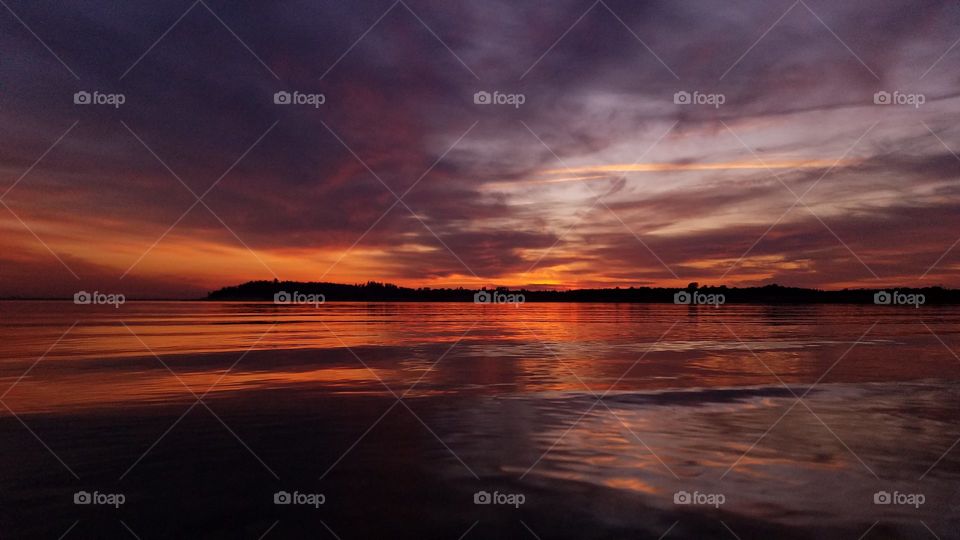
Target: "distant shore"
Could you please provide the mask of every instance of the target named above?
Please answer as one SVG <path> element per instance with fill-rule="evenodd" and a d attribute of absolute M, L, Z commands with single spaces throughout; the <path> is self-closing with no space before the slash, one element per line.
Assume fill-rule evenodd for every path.
<path fill-rule="evenodd" d="M 537 290 L 500 288 L 482 289 L 448 288 L 408 288 L 386 283 L 372 282 L 356 285 L 321 282 L 274 281 L 252 281 L 238 285 L 225 287 L 207 294 L 206 301 L 272 301 L 278 304 L 301 304 L 343 301 L 394 302 L 450 302 L 495 303 L 564 302 L 702 304 L 710 305 L 735 304 L 850 304 L 895 305 L 915 307 L 928 304 L 960 304 L 960 290 L 940 287 L 824 290 L 771 285 L 745 288 L 718 286 L 701 286 L 693 282 L 685 288 L 642 287 L 562 290 Z"/>

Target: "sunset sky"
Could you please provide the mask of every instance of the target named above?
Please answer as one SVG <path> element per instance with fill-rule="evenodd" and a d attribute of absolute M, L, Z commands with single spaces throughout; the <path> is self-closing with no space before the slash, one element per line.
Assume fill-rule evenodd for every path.
<path fill-rule="evenodd" d="M 81 289 L 122 292 L 131 297 L 195 297 L 222 286 L 254 279 L 391 282 L 412 286 L 681 286 L 691 282 L 734 285 L 778 284 L 825 287 L 960 284 L 960 1 L 560 1 L 254 1 L 63 2 L 4 0 L 0 26 L 0 296 L 68 296 Z M 77 91 L 124 95 L 121 106 L 73 103 Z M 323 105 L 275 104 L 277 91 L 325 95 Z M 523 95 L 523 104 L 476 104 L 478 91 Z M 722 104 L 674 103 L 677 92 L 722 96 Z M 876 105 L 877 91 L 906 102 Z"/>

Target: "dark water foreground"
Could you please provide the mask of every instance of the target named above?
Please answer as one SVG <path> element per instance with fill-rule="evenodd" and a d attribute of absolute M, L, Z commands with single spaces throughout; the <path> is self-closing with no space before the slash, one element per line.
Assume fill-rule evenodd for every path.
<path fill-rule="evenodd" d="M 0 538 L 391 538 L 960 538 L 960 360 L 951 352 L 960 346 L 960 311 L 950 309 L 687 307 L 667 306 L 592 306 L 342 305 L 288 311 L 265 305 L 140 304 L 87 312 L 77 305 L 3 304 L 0 376 Z M 78 491 L 90 494 L 100 504 L 74 504 Z"/>

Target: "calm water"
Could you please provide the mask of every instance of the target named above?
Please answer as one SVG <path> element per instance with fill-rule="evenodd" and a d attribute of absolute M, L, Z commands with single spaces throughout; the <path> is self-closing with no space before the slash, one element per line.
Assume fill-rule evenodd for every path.
<path fill-rule="evenodd" d="M 315 538 L 684 538 L 960 538 L 960 357 L 960 308 L 722 306 L 527 304 L 520 307 L 464 304 L 329 304 L 314 308 L 267 304 L 131 302 L 117 309 L 55 302 L 0 302 L 0 533 L 0 538 L 116 537 Z M 320 507 L 273 504 L 277 491 L 324 495 Z M 80 490 L 124 496 L 121 507 L 73 504 Z M 477 491 L 522 496 L 523 505 L 474 504 Z M 915 504 L 874 504 L 878 491 Z M 706 504 L 676 504 L 685 494 Z"/>

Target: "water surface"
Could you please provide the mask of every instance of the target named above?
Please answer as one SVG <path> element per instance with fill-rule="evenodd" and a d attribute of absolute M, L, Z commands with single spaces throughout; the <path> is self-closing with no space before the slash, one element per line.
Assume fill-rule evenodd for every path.
<path fill-rule="evenodd" d="M 664 305 L 556 304 L 519 305 L 339 303 L 305 307 L 254 303 L 131 302 L 116 308 L 54 302 L 0 302 L 0 436 L 4 442 L 0 481 L 0 537 L 108 537 L 137 536 L 272 537 L 425 537 L 658 538 L 734 538 L 957 538 L 960 506 L 957 409 L 960 404 L 959 309 L 942 307 L 894 308 L 886 306 L 723 306 L 719 308 Z M 72 504 L 74 491 L 125 493 L 127 502 L 119 509 Z M 324 493 L 327 502 L 319 508 L 273 505 L 274 491 Z M 521 507 L 473 504 L 475 491 L 524 494 Z M 923 494 L 923 505 L 874 505 L 874 494 Z M 723 495 L 720 507 L 675 504 L 676 493 Z"/>

